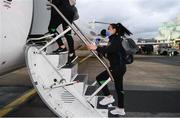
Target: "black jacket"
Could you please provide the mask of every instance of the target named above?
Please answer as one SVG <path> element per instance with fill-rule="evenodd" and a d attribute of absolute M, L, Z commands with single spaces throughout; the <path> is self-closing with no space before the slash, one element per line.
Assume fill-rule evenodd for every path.
<path fill-rule="evenodd" d="M 109 42 L 108 46 L 100 47 L 99 47 L 95 50 L 99 53 L 104 54 L 102 55 L 107 55 L 107 57 L 110 63 L 110 68 L 121 68 L 126 66 L 126 53 L 123 47 L 122 46 L 122 41 L 123 39 L 119 37 L 121 36 L 115 35 L 111 35 L 109 38 Z"/>
<path fill-rule="evenodd" d="M 69 2 L 69 0 L 52 0 L 52 2 L 61 12 L 70 22 L 71 23 L 72 23 L 74 18 L 75 12 L 74 7 L 76 6 L 71 6 Z M 64 20 L 58 13 L 53 7 L 51 10 L 51 17 L 49 27 L 48 26 L 49 32 L 51 28 L 55 28 L 56 29 L 60 24 L 64 24 L 67 25 L 67 24 Z"/>
<path fill-rule="evenodd" d="M 75 6 L 71 6 L 69 2 L 69 0 L 53 0 L 52 3 L 56 5 L 61 12 L 66 16 L 64 17 L 68 17 L 66 18 L 71 21 L 73 19 L 74 13 L 74 8 L 73 7 Z"/>

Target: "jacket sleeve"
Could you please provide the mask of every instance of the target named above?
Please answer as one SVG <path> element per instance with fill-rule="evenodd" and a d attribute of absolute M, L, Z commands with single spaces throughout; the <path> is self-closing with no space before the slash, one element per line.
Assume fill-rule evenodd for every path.
<path fill-rule="evenodd" d="M 108 44 L 108 46 L 101 47 L 97 47 L 96 51 L 99 53 L 103 54 L 103 55 L 107 53 L 112 53 L 117 52 L 119 43 L 121 42 L 119 41 L 115 39 L 116 40 L 114 40 Z"/>

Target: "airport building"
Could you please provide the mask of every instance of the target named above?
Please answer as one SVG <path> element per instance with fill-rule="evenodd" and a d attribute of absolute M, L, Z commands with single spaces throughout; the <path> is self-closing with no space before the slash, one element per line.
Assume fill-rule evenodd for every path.
<path fill-rule="evenodd" d="M 162 43 L 172 43 L 173 47 L 175 47 L 179 49 L 180 49 L 180 16 L 177 17 L 177 18 L 171 21 L 163 23 L 159 28 L 159 33 L 157 37 L 154 38 L 157 40 L 157 42 Z"/>

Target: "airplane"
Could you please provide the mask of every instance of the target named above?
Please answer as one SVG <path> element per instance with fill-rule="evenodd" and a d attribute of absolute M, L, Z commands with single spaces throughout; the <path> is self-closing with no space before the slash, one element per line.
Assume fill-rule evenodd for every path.
<path fill-rule="evenodd" d="M 0 55 L 0 75 L 2 75 L 22 67 L 25 66 L 25 47 L 28 37 L 36 36 L 36 37 L 43 34 L 47 32 L 47 28 L 49 23 L 50 17 L 50 13 L 49 6 L 45 5 L 47 4 L 47 0 L 1 0 L 0 3 Z"/>
<path fill-rule="evenodd" d="M 25 65 L 24 56 L 24 51 L 27 38 L 30 31 L 33 15 L 33 0 L 25 0 L 27 1 L 19 0 L 1 0 L 0 3 L 0 40 L 0 75 L 4 74 L 21 67 Z"/>

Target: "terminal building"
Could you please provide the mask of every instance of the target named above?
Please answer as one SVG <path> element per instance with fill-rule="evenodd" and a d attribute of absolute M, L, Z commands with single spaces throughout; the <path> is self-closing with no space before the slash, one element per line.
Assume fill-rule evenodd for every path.
<path fill-rule="evenodd" d="M 178 48 L 176 49 L 180 49 L 180 16 L 177 17 L 177 18 L 173 20 L 168 22 L 164 22 L 159 28 L 159 33 L 157 37 L 154 38 L 156 39 L 158 43 L 171 43 L 173 47 Z"/>

